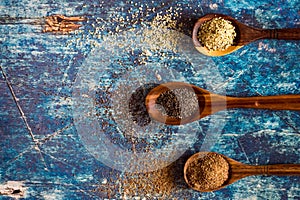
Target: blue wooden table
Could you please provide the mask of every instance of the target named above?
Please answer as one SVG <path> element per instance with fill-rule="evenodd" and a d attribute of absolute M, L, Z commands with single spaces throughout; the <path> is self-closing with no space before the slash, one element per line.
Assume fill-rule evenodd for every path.
<path fill-rule="evenodd" d="M 163 125 L 150 119 L 143 109 L 143 99 L 146 93 L 157 84 L 172 81 L 180 81 L 192 83 L 218 94 L 243 97 L 248 96 L 291 94 L 300 94 L 300 43 L 296 41 L 261 40 L 252 43 L 231 54 L 221 57 L 207 57 L 195 51 L 191 39 L 191 31 L 196 20 L 205 13 L 218 13 L 227 14 L 251 26 L 262 28 L 294 28 L 300 26 L 300 5 L 298 0 L 285 1 L 257 0 L 247 1 L 104 1 L 10 1 L 2 0 L 0 4 L 0 170 L 0 199 L 22 198 L 27 199 L 300 199 L 300 177 L 255 176 L 246 178 L 216 192 L 200 193 L 188 188 L 183 179 L 182 169 L 187 158 L 197 151 L 215 151 L 248 164 L 258 165 L 284 163 L 300 163 L 300 113 L 296 111 L 279 111 L 244 109 L 225 110 L 190 124 L 175 127 Z M 82 27 L 69 33 L 53 32 L 43 32 L 46 17 L 54 14 L 85 17 L 85 21 L 78 22 Z"/>

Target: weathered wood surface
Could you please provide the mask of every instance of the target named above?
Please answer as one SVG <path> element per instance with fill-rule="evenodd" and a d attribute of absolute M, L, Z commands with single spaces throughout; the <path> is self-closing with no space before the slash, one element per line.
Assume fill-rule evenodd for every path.
<path fill-rule="evenodd" d="M 74 91 L 86 92 L 74 89 L 80 75 L 86 73 L 86 69 L 102 74 L 96 87 L 100 105 L 97 112 L 106 117 L 105 108 L 101 107 L 107 103 L 106 95 L 113 95 L 117 85 L 129 85 L 126 76 L 135 81 L 149 79 L 159 82 L 170 81 L 172 74 L 160 73 L 159 64 L 164 65 L 176 72 L 175 77 L 184 77 L 186 81 L 216 93 L 242 97 L 247 96 L 291 94 L 300 94 L 300 80 L 299 76 L 300 42 L 272 41 L 264 40 L 250 44 L 228 56 L 210 59 L 188 52 L 193 57 L 181 59 L 175 55 L 171 60 L 161 50 L 159 55 L 164 55 L 164 59 L 152 53 L 152 58 L 144 57 L 137 51 L 125 52 L 121 55 L 114 49 L 108 49 L 109 45 L 116 47 L 115 37 L 108 39 L 107 35 L 126 34 L 153 21 L 158 16 L 172 16 L 169 26 L 173 19 L 185 29 L 180 31 L 190 37 L 194 22 L 203 14 L 213 12 L 227 14 L 251 26 L 266 28 L 292 28 L 299 27 L 299 1 L 282 1 L 278 4 L 268 0 L 252 1 L 175 1 L 114 1 L 110 2 L 92 1 L 25 1 L 7 1 L 0 1 L 0 166 L 0 194 L 12 192 L 14 196 L 22 195 L 26 198 L 43 199 L 118 199 L 125 198 L 125 186 L 119 183 L 124 174 L 105 165 L 101 160 L 95 158 L 95 153 L 85 145 L 74 119 Z M 185 159 L 193 153 L 202 150 L 216 151 L 245 163 L 252 164 L 300 163 L 300 115 L 298 111 L 237 110 L 228 111 L 201 121 L 192 127 L 199 141 L 186 141 L 193 144 L 176 164 L 180 168 L 176 173 L 176 182 L 174 191 L 167 195 L 167 199 L 175 198 L 184 199 L 300 199 L 300 177 L 248 177 L 220 191 L 202 194 L 193 191 L 186 186 L 181 175 Z M 61 14 L 65 16 L 80 16 L 87 17 L 88 21 L 78 22 L 83 25 L 77 30 L 67 34 L 43 32 L 44 18 L 54 14 Z M 93 59 L 97 59 L 97 51 L 103 54 L 102 61 L 93 63 Z M 113 138 L 122 140 L 125 148 L 129 142 L 117 135 Z M 135 197 L 149 198 L 142 193 L 138 193 Z M 137 44 L 124 42 L 129 47 Z M 159 142 L 158 136 L 151 139 Z M 107 124 L 100 125 L 107 130 Z M 89 81 L 86 74 L 82 78 Z M 111 137 L 115 129 L 110 130 Z M 152 42 L 158 42 L 156 37 Z M 145 77 L 139 77 L 143 72 Z M 131 91 L 123 90 L 126 94 Z M 134 34 L 127 34 L 132 38 Z M 204 141 L 203 135 L 207 136 Z"/>

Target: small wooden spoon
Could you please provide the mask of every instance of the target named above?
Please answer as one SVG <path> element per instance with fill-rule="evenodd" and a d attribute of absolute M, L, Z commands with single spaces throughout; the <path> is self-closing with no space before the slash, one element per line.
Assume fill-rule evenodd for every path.
<path fill-rule="evenodd" d="M 151 118 L 162 123 L 169 125 L 180 125 L 192 122 L 222 110 L 230 108 L 254 108 L 259 109 L 282 110 L 296 110 L 300 111 L 300 95 L 288 95 L 268 96 L 246 97 L 232 97 L 215 94 L 194 85 L 186 83 L 180 82 L 169 82 L 160 85 L 152 89 L 148 94 L 145 101 L 146 107 L 149 114 Z M 183 118 L 178 118 L 173 116 L 169 116 L 161 112 L 161 110 L 157 108 L 157 100 L 161 95 L 167 91 L 177 89 L 184 89 L 182 88 L 191 89 L 195 92 L 195 97 L 198 101 L 198 106 L 193 113 L 189 117 Z"/>
<path fill-rule="evenodd" d="M 248 176 L 257 175 L 266 175 L 289 176 L 300 176 L 300 164 L 282 164 L 260 165 L 252 165 L 244 164 L 218 153 L 212 152 L 198 152 L 190 157 L 186 162 L 184 168 L 184 178 L 186 182 L 189 186 L 195 190 L 202 192 L 208 192 L 218 190 L 227 186 L 239 180 Z M 207 189 L 200 189 L 189 182 L 187 171 L 188 167 L 196 160 L 201 159 L 207 159 L 204 157 L 209 154 L 213 154 L 222 156 L 227 162 L 229 166 L 228 177 L 226 181 L 221 185 L 219 187 Z M 212 165 L 211 167 L 213 170 L 214 168 Z M 201 170 L 201 168 L 198 169 Z"/>
<path fill-rule="evenodd" d="M 250 27 L 244 24 L 229 16 L 221 14 L 207 14 L 199 19 L 195 24 L 193 30 L 192 36 L 195 48 L 201 53 L 208 56 L 222 56 L 233 52 L 239 49 L 245 45 L 256 40 L 263 39 L 273 39 L 296 40 L 300 40 L 300 28 L 273 29 L 261 29 Z M 198 33 L 199 29 L 203 23 L 212 19 L 216 17 L 220 17 L 224 19 L 232 22 L 232 24 L 235 28 L 237 35 L 234 41 L 234 45 L 230 46 L 230 47 L 223 51 L 209 51 L 206 47 L 202 46 L 198 39 Z"/>

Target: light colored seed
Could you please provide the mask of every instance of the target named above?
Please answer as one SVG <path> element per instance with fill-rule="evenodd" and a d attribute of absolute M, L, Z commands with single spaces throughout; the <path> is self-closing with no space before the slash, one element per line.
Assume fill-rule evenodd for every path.
<path fill-rule="evenodd" d="M 198 38 L 201 44 L 207 48 L 210 51 L 220 50 L 221 51 L 225 50 L 232 45 L 233 45 L 236 34 L 235 28 L 229 20 L 226 20 L 220 17 L 216 17 L 202 24 L 202 25 L 199 30 L 198 34 Z"/>

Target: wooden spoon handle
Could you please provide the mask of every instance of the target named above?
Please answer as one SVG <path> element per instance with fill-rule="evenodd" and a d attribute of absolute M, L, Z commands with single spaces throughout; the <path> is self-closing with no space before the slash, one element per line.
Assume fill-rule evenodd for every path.
<path fill-rule="evenodd" d="M 233 165 L 231 166 L 232 170 L 232 174 L 234 174 L 234 180 L 237 180 L 247 176 L 258 175 L 268 175 L 287 176 L 300 176 L 300 164 L 280 164 L 262 165 L 254 166 L 256 165 L 249 165 L 239 164 L 237 165 Z"/>
<path fill-rule="evenodd" d="M 231 167 L 231 177 L 229 180 L 228 184 L 230 184 L 236 181 L 248 176 L 259 175 L 267 175 L 286 176 L 300 176 L 300 164 L 282 164 L 262 165 L 257 165 L 259 166 L 253 165 L 248 165 L 240 163 L 229 158 L 226 159 L 229 160 Z"/>
<path fill-rule="evenodd" d="M 250 167 L 249 174 L 256 175 L 262 174 L 263 175 L 267 175 L 286 176 L 300 176 L 300 164 L 275 164 L 273 165 L 261 165 L 257 166 L 251 165 Z"/>
<path fill-rule="evenodd" d="M 300 95 L 282 95 L 278 96 L 271 96 L 251 97 L 240 98 L 232 97 L 227 97 L 227 108 L 254 108 L 261 109 L 282 110 L 300 110 Z"/>
<path fill-rule="evenodd" d="M 267 39 L 276 39 L 293 40 L 299 40 L 300 38 L 300 28 L 289 28 L 285 29 L 269 29 L 263 30 L 264 38 Z"/>
<path fill-rule="evenodd" d="M 276 175 L 280 176 L 293 175 L 300 175 L 300 164 L 275 164 L 273 165 L 267 165 L 263 167 L 265 168 L 264 171 L 265 173 L 263 174 L 270 175 Z"/>

